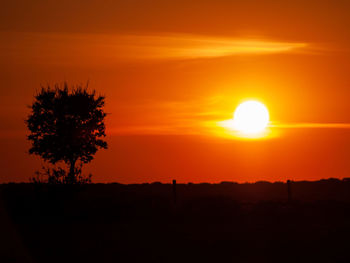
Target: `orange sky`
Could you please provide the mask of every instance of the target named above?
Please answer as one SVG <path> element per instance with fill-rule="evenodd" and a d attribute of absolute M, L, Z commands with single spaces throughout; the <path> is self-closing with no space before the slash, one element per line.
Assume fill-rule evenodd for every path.
<path fill-rule="evenodd" d="M 181 182 L 204 182 L 273 180 L 310 180 L 332 177 L 347 177 L 350 171 L 348 160 L 350 156 L 350 102 L 350 74 L 350 30 L 350 1 L 236 1 L 218 0 L 184 1 L 180 0 L 154 1 L 94 1 L 90 0 L 64 1 L 33 1 L 15 0 L 4 3 L 0 11 L 0 77 L 1 81 L 0 128 L 1 182 L 26 181 L 41 165 L 39 158 L 27 155 L 26 128 L 24 122 L 35 91 L 43 85 L 66 81 L 72 84 L 89 82 L 91 87 L 106 95 L 107 127 L 109 149 L 98 153 L 95 160 L 84 170 L 93 172 L 95 182 L 117 181 L 124 183 L 161 181 L 168 182 L 174 177 Z M 269 109 L 271 121 L 279 127 L 274 129 L 278 135 L 272 138 L 250 141 L 218 136 L 213 123 L 230 118 L 236 106 L 244 99 L 254 98 L 264 102 Z"/>

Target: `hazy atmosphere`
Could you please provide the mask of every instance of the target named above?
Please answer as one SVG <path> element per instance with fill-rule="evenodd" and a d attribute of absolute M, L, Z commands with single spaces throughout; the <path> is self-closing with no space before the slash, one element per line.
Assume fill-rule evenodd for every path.
<path fill-rule="evenodd" d="M 175 177 L 180 182 L 258 181 L 311 180 L 333 177 L 340 178 L 347 177 L 350 171 L 348 160 L 350 156 L 350 105 L 349 101 L 350 32 L 349 1 L 336 1 L 331 4 L 327 1 L 205 1 L 130 1 L 14 1 L 3 2 L 0 12 L 0 75 L 1 83 L 0 126 L 0 150 L 1 182 L 25 182 L 42 164 L 40 158 L 28 155 L 29 144 L 26 140 L 27 130 L 24 122 L 29 112 L 28 108 L 40 87 L 66 82 L 73 85 L 89 83 L 89 87 L 106 97 L 106 131 L 109 150 L 98 152 L 93 162 L 83 169 L 94 174 L 93 182 L 110 182 L 135 183 L 159 181 L 168 182 Z M 220 123 L 231 118 L 237 106 L 247 99 L 259 100 L 268 108 L 270 116 L 270 133 L 259 139 L 248 139 L 230 135 Z"/>

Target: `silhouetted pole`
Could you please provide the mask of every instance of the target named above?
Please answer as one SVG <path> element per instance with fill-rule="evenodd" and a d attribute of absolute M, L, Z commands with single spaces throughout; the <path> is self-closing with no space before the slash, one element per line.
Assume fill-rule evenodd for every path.
<path fill-rule="evenodd" d="M 289 204 L 292 200 L 292 196 L 291 181 L 289 180 L 287 180 L 287 185 L 288 199 Z"/>
<path fill-rule="evenodd" d="M 173 183 L 173 198 L 175 205 L 176 203 L 177 196 L 176 191 L 176 181 L 174 178 Z"/>

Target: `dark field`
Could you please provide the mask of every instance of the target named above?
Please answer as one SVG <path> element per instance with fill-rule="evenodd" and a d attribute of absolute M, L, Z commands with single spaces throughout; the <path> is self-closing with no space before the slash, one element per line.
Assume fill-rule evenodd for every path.
<path fill-rule="evenodd" d="M 176 202 L 174 201 L 173 186 L 169 184 L 122 185 L 118 184 L 96 184 L 76 186 L 71 187 L 27 184 L 11 184 L 1 185 L 0 216 L 1 253 L 0 262 L 257 262 L 350 262 L 350 179 L 341 180 L 332 179 L 315 182 L 292 182 L 292 200 L 287 200 L 287 185 L 282 183 L 273 183 L 237 184 L 233 183 L 211 184 L 178 184 Z"/>

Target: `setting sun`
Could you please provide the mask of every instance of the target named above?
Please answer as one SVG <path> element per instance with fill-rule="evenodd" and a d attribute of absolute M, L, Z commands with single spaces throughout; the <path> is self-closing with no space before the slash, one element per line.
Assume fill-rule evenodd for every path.
<path fill-rule="evenodd" d="M 250 100 L 242 103 L 237 107 L 234 113 L 233 124 L 234 129 L 245 134 L 256 134 L 264 131 L 269 123 L 269 113 L 265 105 L 257 101 Z"/>
<path fill-rule="evenodd" d="M 267 128 L 269 123 L 269 112 L 266 106 L 262 103 L 258 101 L 254 100 L 248 100 L 238 105 L 233 114 L 233 118 L 226 120 L 218 122 L 216 125 L 225 129 L 225 131 L 221 131 L 221 135 L 227 136 L 227 135 L 236 137 L 237 138 L 246 138 L 251 139 L 266 138 L 271 136 L 270 132 Z"/>

